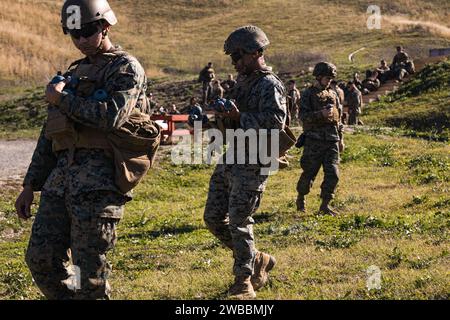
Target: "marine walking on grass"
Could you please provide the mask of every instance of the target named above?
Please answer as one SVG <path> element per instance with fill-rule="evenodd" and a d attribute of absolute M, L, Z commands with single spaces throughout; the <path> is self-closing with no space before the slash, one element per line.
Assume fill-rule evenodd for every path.
<path fill-rule="evenodd" d="M 301 167 L 303 171 L 298 182 L 297 187 L 298 196 L 296 202 L 298 211 L 305 212 L 306 208 L 305 196 L 309 193 L 313 183 L 321 167 L 323 167 L 324 175 L 324 180 L 321 186 L 321 197 L 322 201 L 319 211 L 324 214 L 336 215 L 338 213 L 328 205 L 334 197 L 335 190 L 337 186 L 339 178 L 339 157 L 344 148 L 343 130 L 343 126 L 341 122 L 342 108 L 337 93 L 329 86 L 332 79 L 336 78 L 337 72 L 336 68 L 333 64 L 326 62 L 320 62 L 314 68 L 313 75 L 316 79 L 313 85 L 303 91 L 301 96 L 300 109 L 300 118 L 303 123 L 303 135 L 298 139 L 302 142 L 297 146 L 303 146 L 304 148 L 300 163 Z"/>
<path fill-rule="evenodd" d="M 114 145 L 123 127 L 131 125 L 130 118 L 136 117 L 149 123 L 149 103 L 145 93 L 147 82 L 144 70 L 137 60 L 119 47 L 113 46 L 108 36 L 111 27 L 117 23 L 116 17 L 106 0 L 67 0 L 62 7 L 62 27 L 65 34 L 70 34 L 72 41 L 85 57 L 71 64 L 67 72 L 57 77 L 46 87 L 46 98 L 49 104 L 47 121 L 43 127 L 23 184 L 23 190 L 15 203 L 19 218 L 30 219 L 30 209 L 34 192 L 41 191 L 40 205 L 34 221 L 26 255 L 26 262 L 38 287 L 47 299 L 109 299 L 111 290 L 107 281 L 111 270 L 106 255 L 116 244 L 116 228 L 123 215 L 125 203 L 131 200 L 130 186 L 124 183 L 115 163 L 121 154 Z M 71 28 L 69 14 L 74 5 L 81 11 L 81 28 Z M 79 272 L 76 286 L 67 285 L 69 259 Z M 159 132 L 155 125 L 154 138 L 158 142 Z M 131 140 L 127 140 L 125 144 L 130 147 Z"/>
<path fill-rule="evenodd" d="M 259 206 L 269 176 L 261 174 L 262 164 L 249 164 L 246 152 L 246 164 L 218 164 L 210 180 L 208 196 L 204 214 L 204 220 L 209 230 L 227 247 L 233 251 L 234 263 L 233 272 L 236 279 L 229 290 L 230 296 L 240 299 L 250 299 L 256 296 L 255 291 L 260 289 L 267 283 L 269 271 L 275 266 L 275 258 L 268 254 L 258 251 L 255 246 L 255 237 L 253 231 L 254 220 L 252 216 Z M 231 56 L 232 63 L 239 74 L 237 83 L 233 91 L 233 97 L 234 101 L 231 110 L 221 115 L 233 123 L 228 129 L 241 129 L 246 130 L 257 129 L 283 129 L 286 119 L 286 91 L 282 82 L 265 63 L 264 50 L 269 45 L 269 41 L 265 33 L 259 28 L 255 26 L 244 26 L 231 33 L 225 42 L 224 49 L 225 53 Z M 234 150 L 238 152 L 243 150 Z"/>
<path fill-rule="evenodd" d="M 287 125 L 291 126 L 297 122 L 298 120 L 299 105 L 300 99 L 300 92 L 297 88 L 295 80 L 289 80 L 288 82 L 287 105 L 288 115 L 286 123 Z"/>

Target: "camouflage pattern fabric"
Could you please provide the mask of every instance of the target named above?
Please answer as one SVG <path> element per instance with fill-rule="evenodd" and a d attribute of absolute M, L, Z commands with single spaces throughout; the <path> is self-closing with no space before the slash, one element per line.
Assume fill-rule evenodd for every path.
<path fill-rule="evenodd" d="M 354 110 L 349 110 L 348 123 L 348 125 L 357 125 L 358 123 L 358 118 L 359 114 Z"/>
<path fill-rule="evenodd" d="M 287 114 L 286 97 L 286 90 L 281 80 L 272 73 L 269 66 L 267 69 L 254 72 L 254 74 L 242 78 L 238 81 L 233 93 L 233 97 L 236 101 L 237 106 L 241 112 L 240 127 L 245 130 L 250 129 L 282 129 L 286 119 Z"/>
<path fill-rule="evenodd" d="M 201 71 L 199 75 L 199 81 L 202 82 L 212 82 L 215 77 L 215 72 L 213 68 L 208 66 L 205 66 Z"/>
<path fill-rule="evenodd" d="M 338 168 L 339 160 L 339 142 L 342 136 L 343 125 L 339 120 L 338 123 L 327 123 L 323 118 L 321 112 L 330 103 L 337 107 L 342 115 L 342 106 L 340 105 L 338 95 L 329 87 L 323 88 L 317 83 L 302 92 L 300 108 L 301 121 L 313 124 L 311 128 L 305 129 L 304 132 L 306 138 L 303 153 L 300 162 L 303 171 L 297 185 L 297 192 L 303 196 L 309 193 L 310 189 L 321 166 L 323 166 L 324 174 L 324 180 L 321 186 L 322 191 L 321 196 L 322 199 L 332 199 L 339 179 L 339 172 Z"/>
<path fill-rule="evenodd" d="M 223 98 L 224 94 L 224 89 L 221 87 L 217 87 L 219 88 L 213 88 L 211 94 L 210 98 L 208 98 L 208 99 L 213 101 L 219 98 Z"/>
<path fill-rule="evenodd" d="M 212 90 L 213 90 L 211 82 L 203 82 L 202 85 L 202 101 L 203 105 L 205 105 L 207 104 L 209 99 L 211 95 Z"/>
<path fill-rule="evenodd" d="M 212 86 L 212 82 L 215 77 L 215 73 L 214 69 L 208 66 L 207 66 L 200 72 L 199 77 L 199 81 L 202 82 L 202 101 L 205 106 L 208 102 L 210 98 L 213 89 Z"/>
<path fill-rule="evenodd" d="M 298 110 L 299 106 L 298 106 L 300 99 L 300 93 L 298 89 L 294 88 L 294 89 L 289 91 L 287 98 L 287 105 L 288 115 L 286 123 L 289 126 L 292 122 L 298 118 Z"/>
<path fill-rule="evenodd" d="M 268 176 L 261 175 L 261 166 L 257 164 L 218 164 L 211 178 L 209 188 L 208 197 L 204 213 L 204 220 L 209 230 L 225 245 L 232 250 L 235 261 L 233 271 L 236 276 L 252 276 L 256 251 L 254 243 L 253 227 L 254 221 L 251 215 L 258 209 Z M 270 73 L 260 74 L 256 71 L 255 74 L 245 77 L 240 77 L 234 91 L 234 96 L 237 106 L 241 112 L 241 119 L 238 127 L 244 129 L 281 129 L 286 119 L 286 102 L 284 86 L 278 78 Z"/>
<path fill-rule="evenodd" d="M 42 195 L 39 212 L 33 225 L 29 249 L 27 253 L 27 261 L 38 285 L 46 297 L 51 299 L 68 298 L 105 298 L 108 293 L 105 277 L 108 270 L 105 255 L 106 251 L 113 247 L 115 226 L 123 214 L 123 204 L 131 199 L 131 193 L 123 194 L 114 184 L 114 163 L 112 157 L 101 149 L 87 149 L 65 150 L 54 153 L 52 147 L 52 141 L 46 138 L 44 125 L 26 175 L 23 184 L 31 186 L 34 191 L 42 191 Z M 103 79 L 96 79 L 95 86 L 100 86 L 108 92 L 108 99 L 104 102 L 95 101 L 77 91 L 76 95 L 64 93 L 59 105 L 59 110 L 75 123 L 76 127 L 87 126 L 106 132 L 116 129 L 127 120 L 130 113 L 135 107 L 145 113 L 147 107 L 145 93 L 147 80 L 143 68 L 135 58 L 127 54 L 122 54 L 106 64 Z M 64 252 L 71 248 L 74 262 L 82 265 L 82 290 L 74 296 L 58 284 L 65 274 L 61 264 L 67 257 Z M 110 53 L 106 53 L 103 58 L 110 59 Z"/>
<path fill-rule="evenodd" d="M 394 56 L 393 60 L 392 65 L 395 65 L 394 66 L 398 64 L 404 63 L 406 64 L 410 59 L 409 55 L 405 52 L 404 51 L 400 51 Z"/>
<path fill-rule="evenodd" d="M 112 53 L 105 53 L 100 61 L 102 67 L 105 60 L 114 59 L 105 66 L 106 70 L 102 70 L 103 79 L 92 79 L 96 82 L 95 87 L 104 89 L 108 94 L 108 98 L 105 103 L 89 99 L 85 96 L 74 95 L 64 92 L 59 105 L 59 110 L 66 114 L 70 119 L 83 125 L 106 131 L 110 131 L 119 127 L 127 120 L 128 116 L 134 108 L 138 108 L 141 112 L 148 113 L 146 102 L 147 79 L 144 70 L 138 61 L 133 57 L 125 52 L 121 52 L 119 47 L 115 47 L 115 51 L 119 51 L 121 55 L 114 57 Z M 80 66 L 86 61 L 82 61 Z"/>
<path fill-rule="evenodd" d="M 52 151 L 52 141 L 44 136 L 45 125 L 40 136 L 29 167 L 23 183 L 25 185 L 31 185 L 34 191 L 46 190 L 60 196 L 67 192 L 75 194 L 95 190 L 107 190 L 120 192 L 114 184 L 114 166 L 113 161 L 102 149 L 76 150 L 74 155 L 78 160 L 72 163 L 72 155 L 67 151 L 59 152 L 55 155 Z M 104 73 L 106 79 L 97 79 L 99 83 L 103 82 L 109 97 L 106 102 L 99 102 L 82 96 L 64 93 L 59 106 L 59 110 L 79 126 L 87 126 L 107 132 L 118 128 L 127 120 L 130 113 L 135 107 L 145 112 L 146 104 L 144 100 L 147 80 L 143 68 L 136 59 L 129 55 L 125 55 L 115 59 L 112 63 L 107 65 L 107 69 Z"/>
<path fill-rule="evenodd" d="M 338 142 L 333 141 L 319 140 L 307 137 L 305 141 L 304 149 L 300 164 L 303 171 L 297 185 L 297 193 L 304 196 L 308 194 L 318 173 L 319 169 L 323 166 L 324 176 L 324 180 L 321 186 L 321 199 L 333 199 L 335 190 L 339 180 L 339 149 Z"/>
<path fill-rule="evenodd" d="M 381 85 L 380 80 L 376 79 L 364 79 L 362 83 L 363 87 L 372 92 L 373 91 L 377 91 Z"/>
<path fill-rule="evenodd" d="M 345 101 L 345 94 L 343 90 L 338 86 L 336 84 L 336 87 L 334 91 L 336 92 L 339 99 L 339 103 L 343 106 Z"/>
<path fill-rule="evenodd" d="M 241 50 L 245 52 L 251 53 L 267 47 L 270 43 L 270 42 L 263 30 L 256 26 L 251 25 L 247 25 L 239 28 L 232 32 L 226 40 L 224 44 L 224 50 L 225 54 L 230 55 Z"/>
<path fill-rule="evenodd" d="M 302 91 L 300 105 L 300 119 L 304 124 L 309 123 L 313 124 L 313 128 L 306 130 L 305 128 L 305 136 L 313 138 L 313 139 L 331 141 L 339 141 L 342 133 L 343 128 L 342 123 L 325 122 L 322 115 L 322 110 L 325 109 L 328 104 L 332 104 L 339 109 L 340 114 L 342 114 L 342 106 L 339 102 L 339 99 L 336 92 L 329 87 L 323 88 L 317 83 Z"/>
<path fill-rule="evenodd" d="M 361 112 L 362 102 L 362 96 L 361 92 L 357 89 L 353 90 L 355 91 L 348 91 L 347 102 L 349 113 L 348 125 L 354 125 L 358 123 L 358 116 Z"/>
<path fill-rule="evenodd" d="M 123 209 L 126 198 L 119 194 L 107 191 L 98 191 L 93 193 L 74 196 L 68 195 L 61 197 L 42 193 L 40 206 L 34 222 L 26 256 L 26 260 L 36 284 L 48 299 L 110 299 L 110 288 L 107 281 L 111 268 L 106 259 L 106 253 L 114 247 L 116 240 L 116 227 L 119 221 L 118 217 L 122 216 Z M 79 281 L 79 287 L 75 290 L 62 282 L 69 277 L 66 267 L 69 261 L 68 249 L 70 248 L 72 264 L 79 267 L 80 272 Z"/>
<path fill-rule="evenodd" d="M 228 86 L 231 91 L 235 86 L 236 84 L 236 80 L 232 80 L 228 79 L 224 81 L 220 84 L 223 85 L 221 86 L 228 85 Z"/>
<path fill-rule="evenodd" d="M 237 276 L 252 275 L 253 271 L 253 266 L 256 253 L 254 241 L 253 227 L 254 221 L 251 216 L 258 209 L 263 192 L 256 189 L 263 189 L 266 183 L 266 176 L 259 175 L 259 167 L 255 166 L 254 170 L 244 165 L 218 165 L 215 170 L 211 178 L 207 202 L 205 208 L 204 219 L 207 226 L 211 233 L 219 239 L 224 245 L 233 250 L 234 261 L 233 273 Z M 237 175 L 244 172 L 254 181 L 246 181 Z"/>

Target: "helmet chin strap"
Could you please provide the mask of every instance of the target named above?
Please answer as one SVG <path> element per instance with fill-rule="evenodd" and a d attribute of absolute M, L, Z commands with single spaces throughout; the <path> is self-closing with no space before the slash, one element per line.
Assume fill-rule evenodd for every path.
<path fill-rule="evenodd" d="M 103 31 L 102 29 L 102 39 L 99 45 L 96 50 L 96 54 L 97 54 L 101 53 L 104 49 L 104 41 L 108 34 L 108 32 L 105 28 Z"/>

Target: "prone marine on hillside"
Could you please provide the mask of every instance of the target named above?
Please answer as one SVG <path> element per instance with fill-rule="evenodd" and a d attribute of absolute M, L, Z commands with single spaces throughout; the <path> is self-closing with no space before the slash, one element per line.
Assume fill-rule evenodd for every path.
<path fill-rule="evenodd" d="M 111 268 L 105 256 L 116 244 L 116 228 L 123 214 L 125 203 L 131 200 L 131 190 L 148 170 L 159 143 L 160 129 L 149 119 L 149 101 L 146 96 L 147 80 L 141 64 L 132 56 L 117 46 L 113 46 L 108 36 L 111 27 L 117 23 L 116 17 L 106 0 L 67 0 L 62 7 L 62 27 L 65 34 L 69 34 L 75 46 L 86 57 L 71 64 L 68 70 L 47 85 L 46 99 L 49 103 L 47 120 L 43 127 L 23 184 L 23 190 L 15 203 L 19 218 L 29 219 L 34 192 L 41 191 L 40 205 L 34 221 L 26 255 L 26 262 L 38 287 L 47 299 L 107 299 L 111 296 L 108 279 Z M 69 285 L 66 280 L 69 276 L 65 266 L 71 259 L 78 281 Z M 81 20 L 77 29 L 68 22 L 75 18 L 71 14 L 74 7 L 79 9 Z"/>

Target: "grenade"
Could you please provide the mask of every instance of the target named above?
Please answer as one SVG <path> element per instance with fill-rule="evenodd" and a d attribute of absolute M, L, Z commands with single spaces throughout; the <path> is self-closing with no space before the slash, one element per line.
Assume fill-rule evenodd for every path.
<path fill-rule="evenodd" d="M 65 77 L 63 77 L 63 76 L 59 74 L 54 77 L 53 78 L 50 82 L 50 84 L 56 84 L 60 82 L 65 81 Z"/>
<path fill-rule="evenodd" d="M 76 90 L 74 89 L 78 83 L 78 79 L 74 77 L 69 76 L 67 79 L 69 81 L 65 86 L 63 90 L 63 92 L 65 92 L 75 95 Z M 58 83 L 66 80 L 66 78 L 60 74 L 60 72 L 58 72 L 58 73 L 50 82 L 50 84 L 56 84 Z"/>
<path fill-rule="evenodd" d="M 202 121 L 202 124 L 204 124 L 208 123 L 208 119 L 206 115 L 203 115 L 203 111 L 201 107 L 200 106 L 196 106 L 194 107 L 193 107 L 189 114 L 188 121 L 189 125 L 193 127 L 194 126 L 194 122 L 198 121 Z"/>
<path fill-rule="evenodd" d="M 209 105 L 209 109 L 210 108 L 218 112 L 232 111 L 232 105 L 230 100 L 221 98 L 219 98 L 217 99 Z"/>
<path fill-rule="evenodd" d="M 103 102 L 107 100 L 108 96 L 107 92 L 103 89 L 99 89 L 95 91 L 92 97 L 95 101 Z"/>

